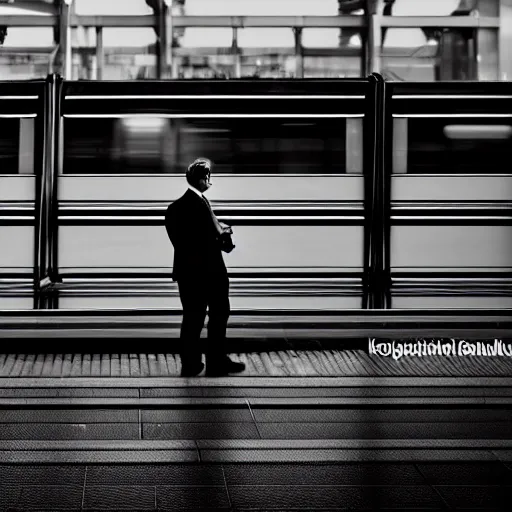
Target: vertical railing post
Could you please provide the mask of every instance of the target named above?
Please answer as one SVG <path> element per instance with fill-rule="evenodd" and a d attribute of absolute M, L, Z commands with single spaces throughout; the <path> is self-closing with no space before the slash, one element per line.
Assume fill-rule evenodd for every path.
<path fill-rule="evenodd" d="M 362 309 L 372 309 L 374 305 L 374 252 L 373 245 L 379 242 L 375 239 L 374 231 L 375 215 L 374 199 L 377 173 L 376 169 L 377 163 L 377 128 L 378 124 L 377 120 L 378 98 L 377 78 L 374 76 L 368 76 L 368 82 L 367 107 L 364 122 L 364 158 L 363 162 L 364 188 L 364 216 L 365 220 L 364 229 L 364 261 L 363 284 L 363 298 Z"/>
<path fill-rule="evenodd" d="M 293 27 L 294 34 L 295 48 L 295 77 L 300 79 L 304 78 L 304 61 L 302 39 L 302 27 Z"/>
<path fill-rule="evenodd" d="M 61 67 L 60 72 L 66 79 L 71 80 L 72 78 L 72 57 L 71 34 L 71 28 L 70 23 L 71 11 L 74 7 L 73 0 L 64 0 L 61 4 L 59 20 L 60 26 L 59 34 L 60 33 L 59 49 L 61 56 Z"/>
<path fill-rule="evenodd" d="M 233 78 L 241 78 L 242 74 L 241 63 L 241 55 L 240 50 L 238 44 L 238 27 L 232 27 L 232 41 L 231 50 L 233 57 L 234 61 L 233 66 Z"/>
<path fill-rule="evenodd" d="M 56 199 L 57 193 L 57 160 L 59 107 L 59 99 L 62 80 L 59 75 L 51 74 L 46 79 L 44 95 L 44 136 L 42 166 L 39 183 L 37 189 L 38 193 L 37 202 L 36 249 L 35 273 L 34 288 L 38 299 L 39 307 L 44 307 L 46 293 L 57 280 L 57 203 Z"/>
<path fill-rule="evenodd" d="M 172 0 L 160 0 L 159 7 L 156 12 L 157 18 L 157 32 L 158 36 L 157 47 L 157 71 L 158 79 L 169 79 L 172 73 L 172 46 L 173 42 L 172 13 Z"/>
<path fill-rule="evenodd" d="M 382 31 L 382 0 L 367 0 L 366 5 L 367 31 L 365 54 L 365 58 L 366 74 L 379 73 L 382 71 L 381 55 L 383 42 Z"/>
<path fill-rule="evenodd" d="M 103 80 L 104 75 L 105 57 L 103 39 L 103 27 L 96 27 L 96 80 Z"/>
<path fill-rule="evenodd" d="M 380 201 L 379 210 L 381 221 L 379 228 L 381 230 L 382 242 L 380 249 L 380 276 L 378 280 L 379 300 L 380 308 L 385 309 L 391 309 L 391 269 L 390 265 L 391 253 L 391 185 L 392 161 L 393 155 L 392 150 L 393 146 L 392 119 L 388 114 L 388 108 L 391 98 L 389 94 L 390 88 L 381 75 L 378 75 L 381 82 L 381 101 L 380 138 L 381 142 L 379 150 L 380 156 L 380 171 L 381 175 L 380 186 Z"/>
<path fill-rule="evenodd" d="M 386 118 L 385 83 L 383 78 L 375 73 L 369 77 L 370 87 L 369 118 L 365 126 L 365 143 L 368 150 L 365 165 L 365 230 L 363 298 L 363 309 L 385 309 L 390 307 L 389 251 L 390 193 L 390 177 L 385 165 L 385 126 Z"/>

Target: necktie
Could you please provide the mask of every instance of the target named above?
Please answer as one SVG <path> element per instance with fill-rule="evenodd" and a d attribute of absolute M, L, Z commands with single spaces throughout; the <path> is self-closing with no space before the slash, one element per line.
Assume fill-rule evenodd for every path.
<path fill-rule="evenodd" d="M 209 210 L 216 229 L 219 235 L 223 234 L 223 229 L 215 215 L 208 200 L 207 199 L 203 194 L 202 197 L 207 206 Z"/>

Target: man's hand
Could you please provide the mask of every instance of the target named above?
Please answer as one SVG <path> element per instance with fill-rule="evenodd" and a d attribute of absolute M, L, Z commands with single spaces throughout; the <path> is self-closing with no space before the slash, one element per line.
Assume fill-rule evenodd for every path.
<path fill-rule="evenodd" d="M 231 252 L 235 247 L 232 240 L 231 235 L 232 232 L 230 226 L 225 226 L 229 229 L 224 230 L 222 234 L 219 239 L 221 250 L 227 253 Z"/>
<path fill-rule="evenodd" d="M 220 225 L 222 229 L 222 234 L 233 234 L 232 227 L 222 222 L 219 222 Z"/>

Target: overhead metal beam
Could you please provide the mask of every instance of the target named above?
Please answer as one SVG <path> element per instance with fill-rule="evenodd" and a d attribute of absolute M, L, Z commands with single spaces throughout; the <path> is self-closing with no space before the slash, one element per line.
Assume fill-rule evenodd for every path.
<path fill-rule="evenodd" d="M 45 16 L 33 15 L 2 15 L 1 21 L 3 25 L 10 27 L 30 27 L 49 26 L 53 26 L 57 25 L 59 21 L 58 16 L 54 15 Z"/>
<path fill-rule="evenodd" d="M 303 56 L 336 57 L 356 57 L 360 56 L 362 52 L 362 48 L 302 48 L 302 52 Z M 225 55 L 233 55 L 233 47 L 183 47 L 174 49 L 175 56 L 202 56 Z M 289 56 L 293 56 L 296 52 L 294 47 L 279 47 L 243 48 L 237 47 L 237 51 L 240 55 L 245 57 L 250 56 L 268 56 L 272 55 Z M 133 54 L 137 51 L 133 49 Z"/>
<path fill-rule="evenodd" d="M 465 28 L 500 28 L 500 21 L 499 17 L 484 17 L 462 16 L 431 16 L 427 17 L 423 16 L 382 16 L 381 26 L 387 28 L 416 28 L 420 27 Z"/>
<path fill-rule="evenodd" d="M 243 17 L 236 16 L 178 16 L 173 19 L 174 28 L 191 27 L 234 27 L 238 28 L 255 27 L 292 27 L 341 28 L 346 27 L 365 28 L 367 24 L 366 18 L 362 16 L 250 16 Z M 500 28 L 500 17 L 446 16 L 382 16 L 382 28 L 412 28 L 425 27 L 468 28 Z M 71 27 L 84 26 L 129 27 L 154 27 L 157 20 L 151 14 L 142 16 L 71 16 L 70 23 Z M 2 24 L 13 27 L 18 26 L 52 26 L 58 23 L 58 16 L 16 15 L 4 15 L 2 19 Z"/>
<path fill-rule="evenodd" d="M 0 47 L 0 55 L 6 55 L 29 54 L 49 54 L 54 51 L 55 47 L 51 46 L 45 47 L 26 47 L 20 46 L 22 47 Z"/>
<path fill-rule="evenodd" d="M 250 16 L 246 17 L 228 16 L 178 16 L 173 19 L 173 26 L 178 28 L 185 27 L 235 27 L 239 28 L 250 27 L 323 27 L 327 28 L 358 27 L 362 28 L 367 25 L 363 16 L 305 16 L 301 17 L 287 16 Z M 133 16 L 76 16 L 71 16 L 70 23 L 71 27 L 84 26 L 129 27 L 155 27 L 158 20 L 153 15 Z M 2 24 L 9 26 L 52 26 L 58 23 L 58 16 L 12 15 L 5 15 L 2 20 Z"/>
<path fill-rule="evenodd" d="M 235 27 L 239 28 L 252 27 L 319 27 L 331 27 L 335 28 L 342 27 L 364 27 L 366 24 L 363 16 L 256 16 L 181 16 L 175 18 L 175 27 L 182 27 L 192 26 L 203 27 Z"/>
<path fill-rule="evenodd" d="M 225 56 L 234 54 L 232 47 L 179 47 L 173 49 L 173 55 L 180 57 L 209 56 Z M 359 57 L 362 53 L 362 49 L 358 47 L 347 47 L 343 48 L 302 48 L 303 55 L 309 57 Z M 295 55 L 295 51 L 294 47 L 278 47 L 242 48 L 238 47 L 237 51 L 241 56 L 246 57 L 253 56 L 257 57 L 272 56 L 291 56 Z M 106 50 L 105 53 L 106 57 L 116 52 L 125 55 L 141 55 L 141 48 L 135 47 L 117 47 L 119 48 Z M 396 49 L 387 49 L 386 55 L 405 57 L 411 54 L 414 48 L 400 48 Z M 89 55 L 96 55 L 96 48 L 92 47 L 75 47 L 76 50 Z M 16 51 L 22 53 L 34 53 L 31 48 L 17 48 Z M 45 48 L 38 53 L 51 53 L 52 48 Z M 5 51 L 0 47 L 0 54 L 4 53 L 9 54 L 11 49 Z M 153 53 L 146 52 L 145 55 L 156 55 Z"/>

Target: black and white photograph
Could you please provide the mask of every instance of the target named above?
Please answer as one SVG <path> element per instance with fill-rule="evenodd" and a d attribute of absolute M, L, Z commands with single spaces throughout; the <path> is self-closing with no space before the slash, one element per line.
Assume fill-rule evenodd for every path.
<path fill-rule="evenodd" d="M 512 0 L 0 0 L 0 512 L 206 511 L 256 512 L 512 510 Z"/>

